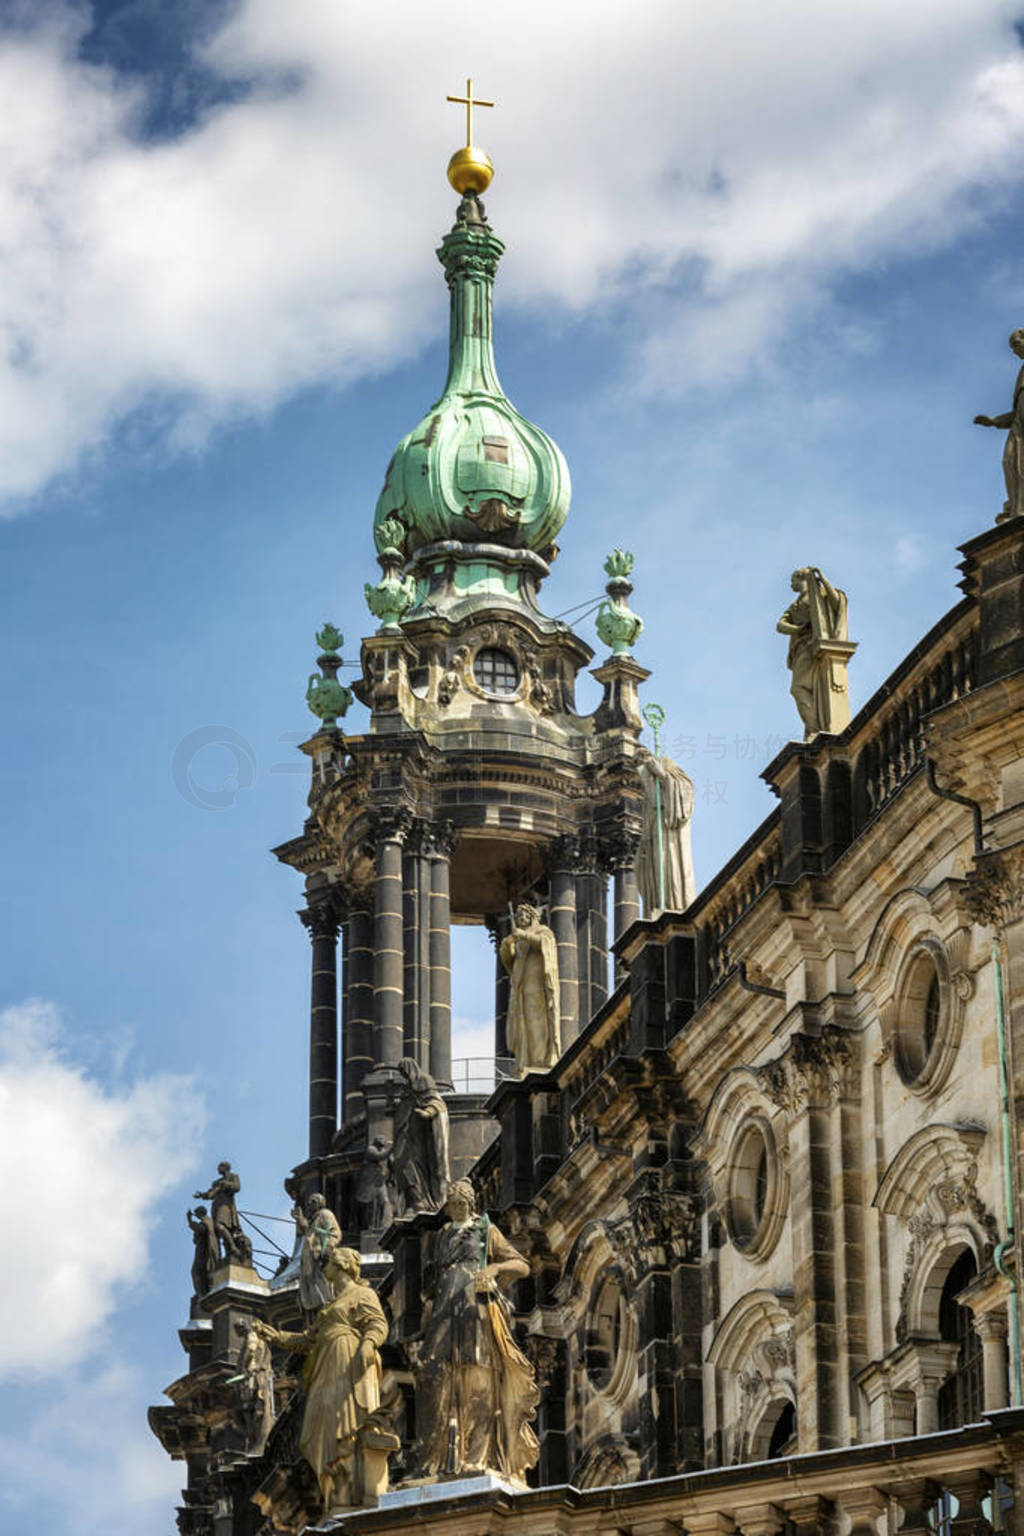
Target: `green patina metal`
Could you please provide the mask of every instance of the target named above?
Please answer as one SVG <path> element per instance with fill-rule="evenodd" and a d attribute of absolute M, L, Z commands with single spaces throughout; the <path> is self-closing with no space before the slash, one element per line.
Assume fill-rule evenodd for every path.
<path fill-rule="evenodd" d="M 606 586 L 608 597 L 601 603 L 596 620 L 596 629 L 601 640 L 610 647 L 613 655 L 627 655 L 644 629 L 643 622 L 628 606 L 628 599 L 634 589 L 628 578 L 634 563 L 633 553 L 617 548 L 606 558 L 604 568 L 610 579 Z"/>
<path fill-rule="evenodd" d="M 375 587 L 366 582 L 364 587 L 365 599 L 372 614 L 381 621 L 380 629 L 398 629 L 402 618 L 416 600 L 416 584 L 411 576 L 401 577 L 396 565 L 386 565 L 381 581 Z"/>
<path fill-rule="evenodd" d="M 337 672 L 343 662 L 340 653 L 344 640 L 342 633 L 328 621 L 316 634 L 316 640 L 322 651 L 317 662 L 322 675 L 310 674 L 305 696 L 309 710 L 320 719 L 325 728 L 333 728 L 339 718 L 343 718 L 352 702 L 353 695 L 347 687 L 337 681 Z"/>
<path fill-rule="evenodd" d="M 480 200 L 469 194 L 461 200 L 455 225 L 438 250 L 452 296 L 448 378 L 442 395 L 412 432 L 402 439 L 392 459 L 375 514 L 375 530 L 397 521 L 403 529 L 402 550 L 407 557 L 426 545 L 447 540 L 533 550 L 549 560 L 555 552 L 554 541 L 568 514 L 571 483 L 566 462 L 553 440 L 514 409 L 501 388 L 494 363 L 492 333 L 492 286 L 504 245 L 488 226 Z"/>

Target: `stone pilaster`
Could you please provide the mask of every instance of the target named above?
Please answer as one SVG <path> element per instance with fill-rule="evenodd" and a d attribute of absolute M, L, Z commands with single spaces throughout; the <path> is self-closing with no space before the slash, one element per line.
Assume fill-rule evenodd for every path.
<path fill-rule="evenodd" d="M 606 846 L 607 860 L 613 879 L 613 936 L 616 941 L 641 917 L 641 902 L 635 866 L 640 834 L 618 829 L 608 840 Z M 618 986 L 626 976 L 625 968 L 621 960 L 615 959 L 615 981 Z"/>
<path fill-rule="evenodd" d="M 578 992 L 578 1030 L 582 1031 L 607 998 L 608 945 L 607 940 L 606 880 L 602 870 L 596 837 L 590 832 L 580 839 L 580 852 L 575 879 L 577 938 Z"/>
<path fill-rule="evenodd" d="M 846 1394 L 840 1390 L 837 1329 L 836 1252 L 836 1225 L 833 1195 L 832 1114 L 850 1058 L 850 1043 L 840 1034 L 831 1032 L 821 1036 L 794 1034 L 783 1057 L 763 1067 L 760 1074 L 766 1093 L 788 1113 L 794 1268 L 796 1360 L 799 1450 L 801 1454 L 835 1447 L 843 1442 L 839 1413 Z"/>
<path fill-rule="evenodd" d="M 310 1005 L 309 1093 L 309 1158 L 318 1158 L 328 1154 L 337 1126 L 338 1083 L 337 944 L 339 930 L 340 908 L 334 893 L 326 893 L 319 899 L 310 897 L 310 906 L 299 915 L 310 935 L 312 946 Z"/>

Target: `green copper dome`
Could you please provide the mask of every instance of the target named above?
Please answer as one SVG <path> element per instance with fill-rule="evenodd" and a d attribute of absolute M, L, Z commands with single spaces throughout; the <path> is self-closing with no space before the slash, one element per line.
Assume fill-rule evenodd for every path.
<path fill-rule="evenodd" d="M 492 339 L 492 284 L 504 246 L 487 224 L 481 202 L 471 194 L 462 198 L 455 225 L 438 250 L 451 293 L 450 362 L 444 392 L 419 425 L 400 442 L 391 461 L 375 513 L 375 528 L 394 518 L 407 530 L 402 551 L 407 558 L 424 547 L 454 540 L 461 546 L 488 545 L 487 560 L 492 561 L 500 548 L 533 552 L 548 562 L 554 557 L 556 537 L 566 518 L 571 497 L 568 467 L 559 449 L 543 431 L 520 415 L 504 395 L 495 370 Z"/>

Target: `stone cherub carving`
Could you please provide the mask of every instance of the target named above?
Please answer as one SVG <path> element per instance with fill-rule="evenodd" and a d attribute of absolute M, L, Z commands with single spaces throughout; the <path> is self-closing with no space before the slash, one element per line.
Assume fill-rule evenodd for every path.
<path fill-rule="evenodd" d="M 1006 430 L 1007 434 L 1002 460 L 1007 496 L 1002 512 L 995 520 L 1001 522 L 1024 515 L 1024 329 L 1015 329 L 1009 339 L 1009 346 L 1022 363 L 1015 380 L 1012 409 L 995 417 L 979 414 L 974 417 L 974 424 Z"/>
<path fill-rule="evenodd" d="M 360 1279 L 360 1256 L 351 1248 L 339 1247 L 330 1252 L 326 1272 L 334 1293 L 308 1329 L 301 1333 L 283 1332 L 262 1321 L 252 1325 L 263 1339 L 308 1356 L 304 1373 L 306 1398 L 298 1448 L 317 1478 L 324 1510 L 327 1515 L 374 1503 L 387 1487 L 387 1456 L 401 1445 L 381 1409 L 380 1384 L 382 1376 L 379 1349 L 389 1334 L 387 1320 L 374 1290 Z"/>
<path fill-rule="evenodd" d="M 538 1460 L 538 1442 L 531 1426 L 539 1396 L 533 1369 L 515 1342 L 510 1327 L 511 1309 L 498 1283 L 528 1275 L 529 1265 L 486 1216 L 477 1214 L 474 1190 L 467 1180 L 453 1184 L 447 1202 L 448 1221 L 438 1235 L 435 1253 L 435 1281 L 428 1301 L 417 1371 L 417 1422 L 421 1427 L 415 1455 L 422 1475 L 471 1475 L 490 1471 L 523 1483 L 525 1471 Z"/>
<path fill-rule="evenodd" d="M 639 774 L 644 800 L 643 823 L 636 865 L 637 879 L 646 917 L 652 917 L 662 910 L 684 911 L 695 898 L 696 890 L 691 847 L 690 822 L 694 807 L 694 788 L 689 776 L 668 757 L 649 754 L 640 761 Z"/>
<path fill-rule="evenodd" d="M 383 1136 L 376 1135 L 365 1151 L 364 1160 L 356 1179 L 355 1193 L 361 1228 L 365 1231 L 380 1233 L 391 1223 L 392 1211 L 388 1183 L 391 1166 L 391 1146 Z"/>
<path fill-rule="evenodd" d="M 191 1276 L 194 1294 L 200 1297 L 206 1295 L 213 1286 L 213 1274 L 219 1258 L 219 1248 L 217 1235 L 213 1221 L 205 1205 L 199 1205 L 193 1210 L 188 1210 L 186 1218 L 193 1235 L 194 1253 Z"/>
<path fill-rule="evenodd" d="M 327 1207 L 325 1197 L 319 1193 L 312 1193 L 307 1200 L 305 1210 L 297 1203 L 291 1213 L 301 1240 L 299 1264 L 299 1300 L 304 1314 L 309 1318 L 331 1299 L 333 1292 L 325 1271 L 330 1253 L 341 1244 L 341 1231 L 334 1213 Z"/>
<path fill-rule="evenodd" d="M 233 1261 L 244 1266 L 252 1266 L 252 1244 L 242 1228 L 236 1205 L 236 1197 L 240 1190 L 240 1179 L 226 1160 L 218 1164 L 218 1176 L 207 1191 L 196 1191 L 193 1198 L 211 1201 L 211 1219 L 220 1247 L 220 1261 Z"/>
<path fill-rule="evenodd" d="M 513 928 L 501 943 L 500 958 L 511 975 L 507 1019 L 507 1039 L 520 1073 L 545 1072 L 554 1066 L 560 1055 L 559 981 L 556 938 L 551 929 L 541 922 L 538 908 L 523 902 L 515 910 Z"/>
<path fill-rule="evenodd" d="M 404 1079 L 404 1088 L 395 1107 L 393 1165 L 396 1194 L 401 1214 L 440 1210 L 444 1203 L 450 1178 L 448 1110 L 432 1076 L 413 1059 L 406 1057 L 399 1062 L 398 1070 Z"/>
<path fill-rule="evenodd" d="M 820 733 L 837 734 L 849 724 L 850 715 L 846 665 L 855 648 L 848 638 L 846 593 L 832 586 L 817 567 L 804 567 L 792 572 L 791 585 L 796 597 L 778 620 L 777 631 L 789 637 L 787 664 L 791 672 L 791 691 L 804 726 L 804 739 L 808 740 Z"/>

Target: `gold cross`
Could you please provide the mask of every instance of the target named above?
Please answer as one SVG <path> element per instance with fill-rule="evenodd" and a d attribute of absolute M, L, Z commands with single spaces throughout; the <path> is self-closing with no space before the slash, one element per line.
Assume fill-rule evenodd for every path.
<path fill-rule="evenodd" d="M 492 108 L 495 102 L 472 98 L 472 79 L 468 77 L 465 97 L 460 97 L 448 94 L 446 98 L 448 102 L 465 105 L 467 114 L 466 127 L 466 147 L 470 147 L 473 143 L 472 132 L 472 114 L 474 106 Z"/>

